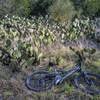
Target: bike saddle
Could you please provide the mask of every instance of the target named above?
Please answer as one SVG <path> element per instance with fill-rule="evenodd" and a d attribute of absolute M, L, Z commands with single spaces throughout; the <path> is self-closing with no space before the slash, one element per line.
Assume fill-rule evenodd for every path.
<path fill-rule="evenodd" d="M 49 63 L 50 66 L 54 66 L 59 65 L 52 62 L 49 62 Z"/>

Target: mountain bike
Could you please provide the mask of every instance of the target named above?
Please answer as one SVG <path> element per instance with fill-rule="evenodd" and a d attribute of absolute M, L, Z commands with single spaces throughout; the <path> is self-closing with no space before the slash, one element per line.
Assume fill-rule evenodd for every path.
<path fill-rule="evenodd" d="M 74 73 L 76 72 L 80 73 L 74 78 L 74 82 L 77 88 L 78 87 L 81 91 L 91 94 L 99 94 L 100 92 L 100 76 L 99 74 L 95 74 L 93 73 L 87 72 L 84 70 L 83 69 L 82 63 L 83 59 L 81 55 L 79 53 L 78 56 L 78 63 L 75 65 L 76 66 L 70 69 L 60 70 L 61 69 L 56 69 L 56 65 L 58 64 L 50 63 L 51 66 L 53 66 L 54 70 L 53 72 L 46 71 L 42 70 L 37 72 L 34 72 L 31 74 L 26 78 L 26 85 L 28 89 L 32 90 L 37 92 L 42 91 L 49 89 L 54 85 L 56 85 L 60 84 L 67 78 Z"/>

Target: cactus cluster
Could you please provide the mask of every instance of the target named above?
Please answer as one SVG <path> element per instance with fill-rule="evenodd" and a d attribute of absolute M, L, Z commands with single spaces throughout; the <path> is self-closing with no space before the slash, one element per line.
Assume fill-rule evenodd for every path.
<path fill-rule="evenodd" d="M 8 52 L 12 58 L 12 60 L 17 58 L 21 65 L 25 64 L 29 66 L 36 62 L 39 62 L 40 59 L 43 55 L 41 51 L 40 52 L 40 48 L 42 48 L 42 46 L 47 46 L 52 44 L 56 42 L 56 41 L 64 44 L 66 41 L 71 40 L 75 40 L 80 38 L 85 35 L 88 36 L 89 36 L 93 35 L 94 29 L 94 25 L 90 23 L 90 20 L 86 18 L 84 19 L 80 19 L 76 18 L 71 22 L 58 22 L 58 21 L 53 19 L 48 15 L 44 16 L 46 17 L 41 16 L 37 18 L 38 17 L 34 17 L 36 16 L 30 18 L 30 19 L 22 17 L 14 16 L 11 17 L 7 16 L 6 15 L 4 19 L 0 21 L 0 48 L 4 49 L 4 51 Z"/>

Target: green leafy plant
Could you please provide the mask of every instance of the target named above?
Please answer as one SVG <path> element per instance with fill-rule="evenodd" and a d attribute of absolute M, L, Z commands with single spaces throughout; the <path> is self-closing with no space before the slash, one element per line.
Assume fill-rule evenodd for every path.
<path fill-rule="evenodd" d="M 7 0 L 5 1 L 1 0 L 2 2 L 2 3 L 1 7 L 2 11 L 0 9 L 0 11 L 2 14 L 2 16 L 5 16 L 6 14 L 13 15 L 26 16 L 26 17 L 29 16 L 29 15 L 31 11 L 31 4 L 35 1 L 33 0 L 9 0 L 11 1 Z"/>
<path fill-rule="evenodd" d="M 71 94 L 73 91 L 74 87 L 70 85 L 69 81 L 68 83 L 65 82 L 59 89 L 58 91 L 61 92 L 65 92 Z"/>
<path fill-rule="evenodd" d="M 57 0 L 55 1 L 54 1 L 52 5 L 49 7 L 48 11 L 53 17 L 54 18 L 55 18 L 62 21 L 66 21 L 67 19 L 67 21 L 71 19 L 71 17 L 72 19 L 75 14 L 75 12 L 73 4 L 70 0 Z"/>
<path fill-rule="evenodd" d="M 72 40 L 76 40 L 82 37 L 82 36 L 86 36 L 88 38 L 93 35 L 94 30 L 93 28 L 93 24 L 91 24 L 89 19 L 88 18 L 84 19 L 81 19 L 77 18 L 73 19 L 72 23 L 62 22 L 58 22 L 58 21 L 53 19 L 51 16 L 47 15 L 45 17 L 41 16 L 38 18 L 34 17 L 36 16 L 30 18 L 30 19 L 22 17 L 14 16 L 4 16 L 6 17 L 2 20 L 0 20 L 0 47 L 2 52 L 4 52 L 0 54 L 3 55 L 6 53 L 9 53 L 11 57 L 11 61 L 15 60 L 14 61 L 18 62 L 20 66 L 30 66 L 37 63 L 38 65 L 40 62 L 40 60 L 43 56 L 43 52 L 41 52 L 41 48 L 45 46 L 46 47 L 47 47 L 59 41 L 60 43 L 64 43 L 69 40 L 74 41 Z M 63 58 L 59 57 L 57 59 L 58 64 L 59 63 L 63 63 Z"/>
<path fill-rule="evenodd" d="M 88 16 L 92 17 L 97 16 L 99 16 L 100 14 L 99 15 L 100 9 L 100 0 L 85 0 L 83 4 L 83 9 L 86 11 L 84 13 Z"/>
<path fill-rule="evenodd" d="M 85 36 L 88 38 L 93 38 L 94 36 L 95 28 L 95 24 L 91 22 L 91 20 L 89 18 L 85 17 L 81 18 L 76 18 L 73 20 L 71 25 L 70 26 L 70 27 L 66 33 L 66 38 L 70 38 L 72 40 L 77 40 L 77 39 L 82 37 Z"/>
<path fill-rule="evenodd" d="M 35 0 L 34 1 L 32 5 L 30 15 L 33 15 L 31 16 L 36 15 L 41 15 L 45 16 L 48 12 L 49 5 L 50 6 L 53 2 L 55 0 L 39 0 L 35 1 Z"/>

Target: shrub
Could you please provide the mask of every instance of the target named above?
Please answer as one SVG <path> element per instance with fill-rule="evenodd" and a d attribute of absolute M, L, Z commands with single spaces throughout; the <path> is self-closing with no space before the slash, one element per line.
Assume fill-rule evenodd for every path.
<path fill-rule="evenodd" d="M 33 2 L 31 9 L 30 15 L 40 15 L 45 16 L 48 12 L 47 13 L 48 8 L 52 3 L 54 0 L 35 0 L 35 2 Z"/>
<path fill-rule="evenodd" d="M 31 5 L 33 2 L 33 0 L 8 0 L 4 1 L 2 0 L 2 5 L 0 4 L 1 7 L 0 8 L 1 9 L 2 9 L 3 12 L 3 16 L 7 14 L 12 15 L 26 16 L 29 16 L 31 9 Z M 1 10 L 0 12 L 2 13 Z"/>
<path fill-rule="evenodd" d="M 84 0 L 70 0 L 73 2 L 76 12 L 77 16 L 81 17 L 80 16 L 82 15 L 83 11 L 83 4 Z"/>
<path fill-rule="evenodd" d="M 35 1 L 31 0 L 14 0 L 15 2 L 15 7 L 13 7 L 13 11 L 14 9 L 13 13 L 20 16 L 27 16 L 25 17 L 29 16 L 29 15 L 31 11 L 31 4 Z"/>
<path fill-rule="evenodd" d="M 49 7 L 48 11 L 53 17 L 53 18 L 63 21 L 70 20 L 75 14 L 75 12 L 73 4 L 70 0 L 55 0 L 51 6 Z"/>
<path fill-rule="evenodd" d="M 99 13 L 100 11 L 100 0 L 85 0 L 83 4 L 84 13 L 88 16 L 93 17 L 99 15 L 100 15 Z"/>
<path fill-rule="evenodd" d="M 99 17 L 100 15 L 100 0 L 70 0 L 73 2 L 78 15 L 80 15 L 84 14 L 85 16 L 92 17 Z M 81 12 L 80 13 L 80 11 L 81 11 Z"/>
<path fill-rule="evenodd" d="M 13 0 L 7 0 L 3 1 L 5 0 L 0 0 L 0 14 L 1 16 L 5 16 L 5 15 L 10 13 L 12 9 L 11 10 L 12 6 L 13 8 L 14 2 Z"/>

